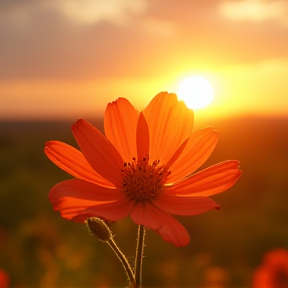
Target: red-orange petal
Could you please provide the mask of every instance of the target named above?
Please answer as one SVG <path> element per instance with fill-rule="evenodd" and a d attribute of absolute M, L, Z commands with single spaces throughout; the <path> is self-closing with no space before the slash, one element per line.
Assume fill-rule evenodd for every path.
<path fill-rule="evenodd" d="M 150 160 L 160 160 L 164 165 L 168 162 L 173 154 L 186 138 L 188 138 L 192 131 L 193 125 L 193 111 L 185 106 L 184 102 L 178 100 L 176 94 L 173 94 L 165 92 L 161 92 L 153 98 L 149 104 L 143 111 L 145 117 L 149 127 L 150 143 Z"/>
<path fill-rule="evenodd" d="M 202 196 L 180 196 L 170 195 L 163 193 L 154 200 L 152 202 L 155 206 L 162 210 L 171 214 L 178 215 L 195 215 L 203 213 L 210 210 L 215 209 L 219 210 L 221 208 L 218 204 L 208 197 Z"/>
<path fill-rule="evenodd" d="M 142 159 L 148 155 L 149 153 L 149 132 L 147 123 L 144 116 L 143 117 L 143 113 L 141 112 L 138 120 L 137 127 L 137 135 L 136 133 L 137 141 L 137 153 L 138 159 Z"/>
<path fill-rule="evenodd" d="M 180 196 L 208 196 L 216 194 L 224 191 L 231 187 L 239 178 L 241 176 L 241 172 L 239 169 L 239 161 L 235 160 L 229 160 L 217 164 L 203 170 L 167 188 L 164 193 Z"/>
<path fill-rule="evenodd" d="M 102 133 L 89 123 L 83 119 L 79 119 L 77 122 L 72 125 L 72 131 L 77 142 L 80 148 L 88 162 L 95 171 L 99 173 L 102 177 L 119 187 L 121 186 L 121 170 L 123 167 L 123 161 L 119 153 L 113 145 L 109 142 L 107 138 L 102 135 Z"/>
<path fill-rule="evenodd" d="M 87 181 L 95 183 L 101 186 L 111 187 L 115 186 L 107 180 L 102 177 L 94 170 L 92 168 L 87 161 L 81 151 L 80 151 L 69 145 L 59 141 L 50 141 L 45 144 L 44 151 L 48 158 L 59 167 L 68 173 L 72 175 L 77 178 L 83 179 Z"/>
<path fill-rule="evenodd" d="M 119 98 L 108 105 L 105 113 L 104 122 L 105 135 L 118 151 L 122 157 L 124 162 L 131 162 L 132 158 L 137 157 L 136 140 L 136 130 L 139 113 L 126 98 Z"/>
<path fill-rule="evenodd" d="M 167 179 L 167 183 L 171 183 L 182 180 L 185 177 L 191 174 L 201 166 L 209 157 L 213 151 L 218 141 L 219 136 L 219 132 L 212 129 L 212 127 L 208 127 L 197 131 L 191 134 L 189 138 L 181 145 L 169 161 L 166 167 L 172 172 Z"/>
<path fill-rule="evenodd" d="M 72 179 L 63 181 L 53 186 L 49 193 L 49 198 L 55 211 L 60 211 L 62 217 L 66 219 L 75 221 L 82 222 L 87 218 L 93 216 L 103 218 L 107 220 L 116 221 L 126 217 L 131 211 L 134 205 L 120 188 L 109 188 L 101 186 L 79 179 Z"/>
<path fill-rule="evenodd" d="M 131 214 L 131 218 L 135 223 L 139 225 L 143 225 L 147 227 L 157 231 L 164 240 L 173 244 L 179 247 L 185 246 L 189 243 L 190 239 L 189 235 L 186 229 L 174 218 L 170 215 L 165 212 L 160 210 L 148 202 L 138 202 L 134 208 Z"/>

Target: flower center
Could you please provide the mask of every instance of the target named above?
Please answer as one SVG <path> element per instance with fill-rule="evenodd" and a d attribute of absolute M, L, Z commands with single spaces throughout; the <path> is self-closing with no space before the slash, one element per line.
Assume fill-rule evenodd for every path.
<path fill-rule="evenodd" d="M 123 187 L 126 194 L 130 199 L 138 202 L 142 201 L 146 201 L 155 198 L 162 190 L 167 177 L 171 173 L 165 167 L 165 165 L 159 165 L 160 161 L 156 159 L 153 163 L 149 164 L 149 154 L 147 157 L 140 160 L 133 159 L 132 163 L 124 163 L 124 168 L 121 170 L 123 179 L 122 182 Z"/>

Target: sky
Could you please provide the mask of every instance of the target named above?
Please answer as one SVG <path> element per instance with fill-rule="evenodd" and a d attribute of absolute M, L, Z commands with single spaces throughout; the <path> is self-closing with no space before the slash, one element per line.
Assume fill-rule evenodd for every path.
<path fill-rule="evenodd" d="M 139 110 L 143 109 L 156 94 L 162 91 L 176 92 L 179 84 L 186 76 L 199 75 L 209 80 L 214 88 L 214 99 L 210 106 L 196 112 L 201 116 L 212 116 L 266 115 L 286 116 L 288 112 L 288 0 L 213 0 L 205 1 L 197 0 L 25 0 L 0 0 L 0 119 L 61 119 L 97 117 L 104 113 L 107 103 L 115 100 L 119 97 L 125 97 Z"/>

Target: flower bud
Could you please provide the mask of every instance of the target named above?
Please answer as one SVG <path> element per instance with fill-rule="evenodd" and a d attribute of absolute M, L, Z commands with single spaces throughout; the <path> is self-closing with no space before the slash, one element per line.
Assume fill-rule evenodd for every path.
<path fill-rule="evenodd" d="M 92 234 L 99 240 L 105 242 L 106 242 L 112 238 L 112 234 L 111 231 L 107 225 L 102 219 L 95 217 L 90 217 L 86 219 L 87 225 L 90 232 Z"/>

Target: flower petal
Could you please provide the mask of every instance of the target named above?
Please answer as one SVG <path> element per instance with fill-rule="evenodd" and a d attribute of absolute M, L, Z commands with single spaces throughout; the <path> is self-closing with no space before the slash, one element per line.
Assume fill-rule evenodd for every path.
<path fill-rule="evenodd" d="M 119 98 L 108 105 L 105 113 L 104 122 L 105 135 L 114 146 L 119 152 L 124 162 L 131 162 L 132 158 L 137 157 L 136 142 L 136 129 L 139 113 L 126 98 Z"/>
<path fill-rule="evenodd" d="M 199 196 L 208 196 L 216 194 L 224 191 L 231 187 L 238 179 L 241 175 L 241 171 L 239 169 L 239 161 L 235 160 L 229 160 L 217 164 L 203 170 L 171 186 L 165 190 L 165 193 L 171 194 L 179 196 L 186 196 L 190 195 Z"/>
<path fill-rule="evenodd" d="M 69 145 L 59 141 L 50 141 L 45 144 L 44 151 L 48 158 L 63 170 L 77 178 L 83 179 L 87 181 L 95 183 L 101 186 L 113 187 L 114 185 L 107 180 L 102 177 L 94 170 L 91 167 L 81 152 L 73 147 Z"/>
<path fill-rule="evenodd" d="M 143 117 L 143 113 L 141 112 L 138 120 L 137 127 L 137 149 L 137 153 L 138 159 L 142 159 L 148 155 L 149 153 L 149 132 L 147 123 L 144 116 Z"/>
<path fill-rule="evenodd" d="M 97 172 L 103 177 L 114 184 L 118 187 L 122 186 L 121 185 L 121 170 L 123 167 L 123 162 L 121 157 L 119 153 L 116 149 L 96 128 L 86 121 L 80 118 L 77 122 L 72 125 L 72 131 L 76 140 L 84 155 L 87 160 L 93 169 Z"/>
<path fill-rule="evenodd" d="M 176 215 L 195 215 L 203 213 L 210 210 L 215 209 L 219 210 L 221 208 L 218 204 L 208 197 L 202 196 L 180 196 L 170 195 L 162 193 L 152 202 L 155 206 L 164 211 Z"/>
<path fill-rule="evenodd" d="M 149 156 L 152 161 L 159 160 L 164 164 L 166 164 L 176 150 L 182 143 L 191 134 L 193 126 L 193 111 L 185 106 L 184 102 L 178 100 L 176 94 L 172 94 L 166 92 L 162 92 L 156 95 L 143 112 L 149 127 L 150 143 L 150 151 Z"/>
<path fill-rule="evenodd" d="M 138 202 L 134 208 L 131 214 L 131 218 L 135 223 L 139 225 L 143 225 L 147 227 L 157 231 L 164 240 L 173 244 L 179 247 L 185 246 L 189 243 L 190 239 L 189 235 L 186 229 L 177 220 L 167 213 L 160 210 L 148 202 Z"/>
<path fill-rule="evenodd" d="M 218 141 L 219 136 L 219 132 L 212 129 L 212 127 L 208 127 L 197 131 L 191 134 L 189 138 L 185 141 L 183 143 L 174 154 L 167 164 L 167 167 L 171 172 L 167 180 L 167 183 L 172 183 L 180 180 L 192 173 L 202 165 L 209 157 L 213 151 Z M 180 153 L 177 152 L 180 151 Z"/>
<path fill-rule="evenodd" d="M 75 221 L 82 222 L 87 218 L 93 216 L 104 218 L 104 219 L 114 221 L 119 220 L 127 216 L 132 210 L 134 203 L 130 201 L 123 192 L 122 189 L 114 188 L 107 188 L 79 179 L 72 179 L 63 181 L 55 185 L 49 192 L 49 198 L 55 211 L 60 211 L 62 217 L 66 219 Z"/>

